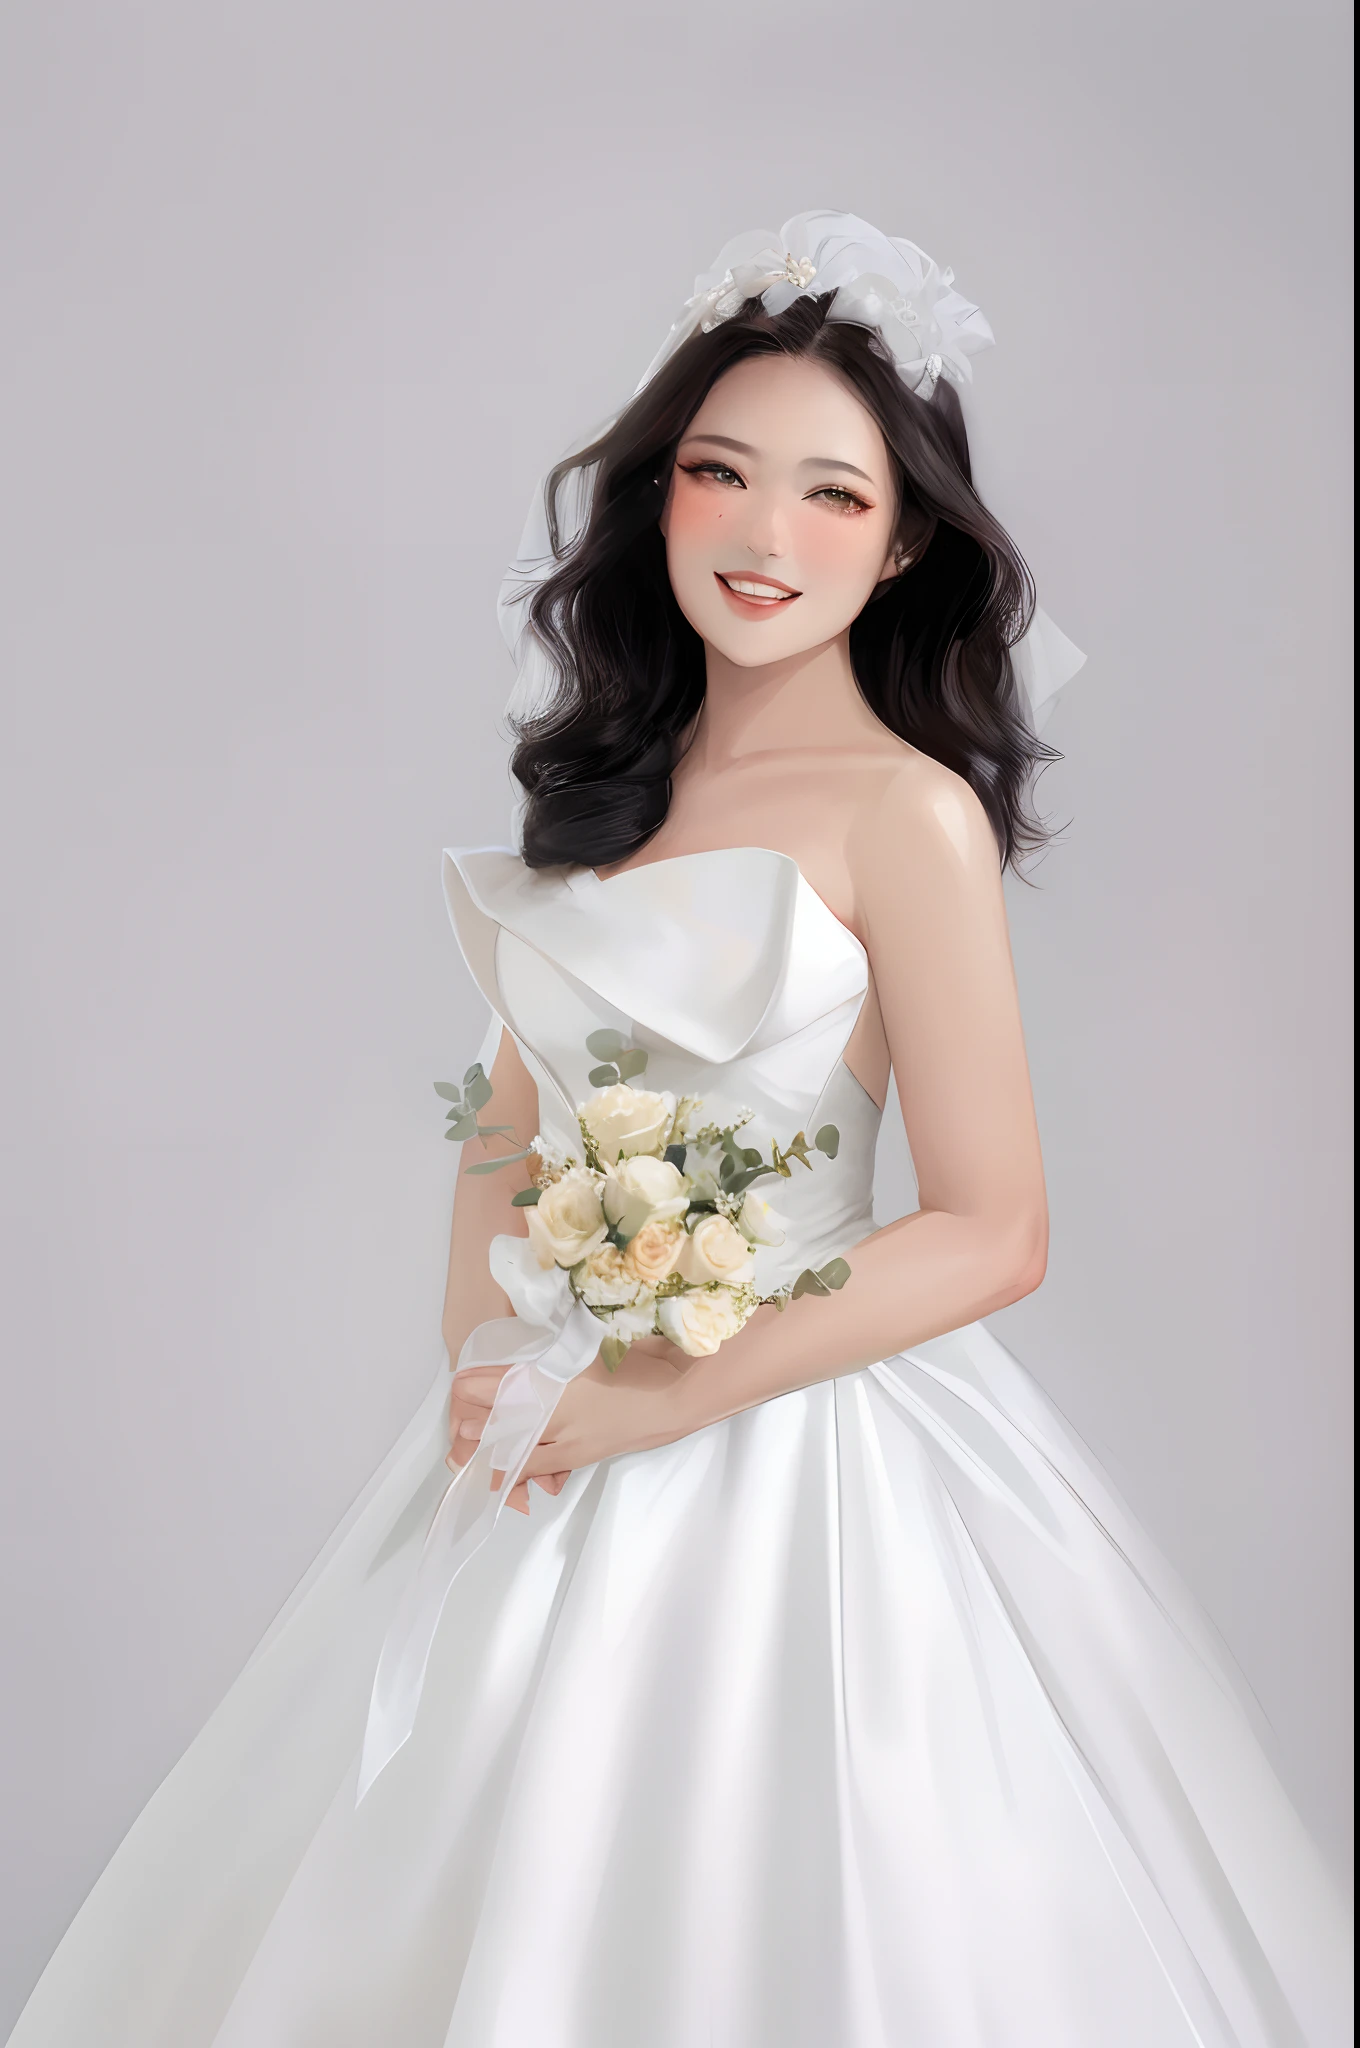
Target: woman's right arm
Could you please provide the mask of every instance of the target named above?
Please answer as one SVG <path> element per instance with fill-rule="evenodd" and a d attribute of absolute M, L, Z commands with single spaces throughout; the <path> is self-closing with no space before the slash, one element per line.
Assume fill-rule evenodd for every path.
<path fill-rule="evenodd" d="M 521 1160 L 486 1175 L 469 1174 L 467 1168 L 526 1148 L 538 1130 L 538 1092 L 508 1031 L 504 1031 L 489 1076 L 494 1094 L 478 1117 L 512 1129 L 503 1136 L 465 1141 L 456 1189 L 442 1330 L 452 1367 L 468 1335 L 480 1322 L 512 1314 L 511 1305 L 488 1270 L 491 1238 L 500 1234 L 527 1235 L 523 1212 L 511 1206 L 512 1195 L 530 1185 L 529 1161 Z"/>

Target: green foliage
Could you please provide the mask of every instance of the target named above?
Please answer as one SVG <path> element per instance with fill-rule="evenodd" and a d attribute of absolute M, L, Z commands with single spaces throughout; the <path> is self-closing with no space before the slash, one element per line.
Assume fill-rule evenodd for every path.
<path fill-rule="evenodd" d="M 796 1300 L 805 1295 L 825 1296 L 841 1288 L 850 1275 L 850 1267 L 843 1258 L 835 1258 L 819 1269 L 804 1269 L 793 1283 L 789 1298 Z"/>
<path fill-rule="evenodd" d="M 629 1046 L 620 1033 L 611 1029 L 600 1029 L 589 1034 L 585 1042 L 587 1051 L 600 1063 L 590 1070 L 587 1079 L 593 1088 L 603 1088 L 636 1078 L 645 1071 L 649 1057 L 644 1049 Z"/>
<path fill-rule="evenodd" d="M 503 1166 L 520 1161 L 529 1156 L 529 1147 L 518 1151 L 503 1155 L 492 1160 L 471 1165 L 465 1169 L 467 1175 L 485 1175 L 498 1170 Z"/>
<path fill-rule="evenodd" d="M 839 1151 L 840 1136 L 838 1128 L 828 1123 L 819 1129 L 814 1140 L 815 1147 L 829 1159 L 835 1159 Z"/>
<path fill-rule="evenodd" d="M 449 1082 L 433 1083 L 435 1094 L 452 1105 L 446 1112 L 445 1139 L 456 1142 L 513 1134 L 513 1126 L 480 1124 L 477 1113 L 492 1100 L 493 1086 L 480 1063 L 474 1063 L 465 1073 L 461 1089 Z M 530 1156 L 525 1148 L 467 1168 L 469 1174 L 486 1174 Z M 527 1206 L 527 1198 L 515 1197 L 518 1206 Z M 538 1200 L 538 1191 L 533 1190 L 531 1199 Z"/>
<path fill-rule="evenodd" d="M 511 1198 L 511 1206 L 523 1208 L 534 1206 L 539 1202 L 542 1191 L 535 1185 L 517 1192 Z"/>
<path fill-rule="evenodd" d="M 600 1348 L 601 1359 L 610 1373 L 615 1371 L 626 1355 L 629 1346 L 622 1340 L 611 1335 L 603 1337 Z"/>

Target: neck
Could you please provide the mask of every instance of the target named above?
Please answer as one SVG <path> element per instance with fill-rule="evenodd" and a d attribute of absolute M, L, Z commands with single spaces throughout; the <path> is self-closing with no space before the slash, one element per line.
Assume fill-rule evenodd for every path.
<path fill-rule="evenodd" d="M 847 632 L 832 641 L 760 667 L 739 667 L 711 645 L 706 646 L 706 695 L 685 754 L 686 772 L 714 772 L 746 756 L 806 747 L 844 747 L 861 728 L 879 730 L 878 723 L 859 693 L 850 658 Z"/>

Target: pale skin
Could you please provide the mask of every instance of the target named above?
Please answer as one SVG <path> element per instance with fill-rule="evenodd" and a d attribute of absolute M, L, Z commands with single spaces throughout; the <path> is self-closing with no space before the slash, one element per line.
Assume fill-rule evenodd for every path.
<path fill-rule="evenodd" d="M 707 695 L 675 777 L 665 824 L 625 867 L 741 844 L 783 852 L 868 951 L 872 985 L 844 1058 L 880 1106 L 893 1072 L 919 1184 L 920 1208 L 853 1247 L 850 1279 L 837 1295 L 761 1310 L 711 1359 L 690 1360 L 660 1338 L 633 1345 L 616 1373 L 597 1363 L 568 1385 L 510 1503 L 527 1513 L 530 1479 L 555 1494 L 571 1470 L 668 1443 L 779 1395 L 862 1368 L 1015 1302 L 1042 1281 L 1048 1244 L 1045 1190 L 994 836 L 978 798 L 961 778 L 890 734 L 863 702 L 851 673 L 849 627 L 884 578 L 911 573 L 912 536 L 899 530 L 893 465 L 876 424 L 835 372 L 799 359 L 743 360 L 713 386 L 680 445 L 661 524 L 676 601 L 706 645 Z M 520 1167 L 458 1183 L 443 1331 L 453 1361 L 475 1323 L 509 1310 L 486 1269 L 490 1237 L 524 1227 L 509 1197 L 528 1182 Z M 492 1068 L 496 1122 L 513 1125 L 515 1150 L 538 1130 L 537 1092 L 508 1034 Z M 494 1398 L 500 1370 L 458 1374 L 450 1404 L 451 1465 L 471 1457 Z M 488 1154 L 470 1144 L 466 1164 Z"/>

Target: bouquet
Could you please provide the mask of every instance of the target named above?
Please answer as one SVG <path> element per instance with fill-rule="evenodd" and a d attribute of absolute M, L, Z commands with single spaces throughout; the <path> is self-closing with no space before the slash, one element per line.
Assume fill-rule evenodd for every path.
<path fill-rule="evenodd" d="M 609 1029 L 589 1035 L 586 1048 L 599 1063 L 588 1076 L 596 1092 L 577 1109 L 580 1157 L 537 1135 L 529 1147 L 467 1168 L 480 1175 L 529 1157 L 536 1161 L 532 1185 L 511 1198 L 526 1211 L 530 1244 L 540 1267 L 564 1269 L 572 1293 L 606 1328 L 600 1357 L 614 1371 L 633 1340 L 653 1334 L 664 1336 L 690 1357 L 710 1356 L 764 1304 L 781 1309 L 804 1294 L 826 1295 L 841 1287 L 851 1271 L 843 1258 L 800 1273 L 790 1285 L 763 1296 L 755 1286 L 755 1247 L 783 1243 L 782 1221 L 755 1186 L 766 1178 L 790 1178 L 796 1165 L 811 1170 L 813 1151 L 834 1159 L 840 1133 L 828 1123 L 809 1141 L 801 1130 L 785 1147 L 772 1142 L 769 1157 L 739 1139 L 753 1112 L 739 1110 L 728 1123 L 709 1119 L 701 1100 L 632 1086 L 646 1068 L 647 1054 Z M 449 1102 L 447 1137 L 453 1140 L 506 1134 L 509 1127 L 479 1124 L 477 1112 L 491 1100 L 491 1084 L 479 1064 L 467 1070 L 462 1088 L 436 1082 L 436 1091 Z"/>

